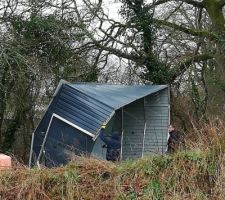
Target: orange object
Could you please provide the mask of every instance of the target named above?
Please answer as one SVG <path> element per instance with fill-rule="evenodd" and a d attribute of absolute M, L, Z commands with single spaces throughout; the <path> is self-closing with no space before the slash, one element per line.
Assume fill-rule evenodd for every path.
<path fill-rule="evenodd" d="M 0 154 L 0 171 L 2 169 L 6 169 L 11 168 L 12 164 L 11 159 L 11 157 L 4 154 Z"/>

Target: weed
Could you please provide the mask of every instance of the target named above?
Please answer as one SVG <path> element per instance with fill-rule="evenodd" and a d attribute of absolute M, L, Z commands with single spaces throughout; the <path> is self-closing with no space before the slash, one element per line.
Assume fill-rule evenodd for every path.
<path fill-rule="evenodd" d="M 225 126 L 221 123 L 210 123 L 192 131 L 192 135 L 186 142 L 188 150 L 171 155 L 160 156 L 158 155 L 150 155 L 138 160 L 129 160 L 116 164 L 91 158 L 80 157 L 71 162 L 67 166 L 49 169 L 45 168 L 41 169 L 29 169 L 22 167 L 4 171 L 0 171 L 0 199 L 5 200 L 11 200 L 15 199 L 20 200 L 26 199 L 31 200 L 35 199 L 40 200 L 44 199 L 61 200 L 71 200 L 75 199 L 84 200 L 164 200 L 199 200 L 214 199 L 223 200 L 225 195 L 225 133 Z"/>

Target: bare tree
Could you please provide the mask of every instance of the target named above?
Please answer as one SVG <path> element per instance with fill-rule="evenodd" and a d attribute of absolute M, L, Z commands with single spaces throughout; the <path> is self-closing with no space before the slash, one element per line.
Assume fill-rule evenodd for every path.
<path fill-rule="evenodd" d="M 122 59 L 128 60 L 133 63 L 134 69 L 141 69 L 142 79 L 156 83 L 167 83 L 171 84 L 179 80 L 182 75 L 188 76 L 191 69 L 199 71 L 196 75 L 201 76 L 201 86 L 206 94 L 204 100 L 208 105 L 204 107 L 208 113 L 221 114 L 221 109 L 223 109 L 225 100 L 224 89 L 224 17 L 223 13 L 224 1 L 210 0 L 197 1 L 193 0 L 174 1 L 170 0 L 156 0 L 150 3 L 144 1 L 130 0 L 126 0 L 122 1 L 122 7 L 120 13 L 123 20 L 117 21 L 109 18 L 104 12 L 101 2 L 96 3 L 86 0 L 82 2 L 86 9 L 82 14 L 78 8 L 73 10 L 79 18 L 82 30 L 86 36 L 86 43 L 76 48 L 85 48 L 93 47 L 101 51 L 101 58 L 105 57 L 107 61 L 107 57 L 112 54 Z M 87 26 L 86 21 L 90 24 Z"/>

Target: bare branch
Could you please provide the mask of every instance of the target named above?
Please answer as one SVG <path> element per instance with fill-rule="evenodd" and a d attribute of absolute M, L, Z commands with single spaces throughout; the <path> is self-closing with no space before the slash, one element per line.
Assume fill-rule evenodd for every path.
<path fill-rule="evenodd" d="M 174 70 L 175 70 L 175 71 L 171 80 L 172 83 L 178 76 L 179 76 L 184 73 L 191 64 L 196 63 L 203 61 L 209 60 L 214 58 L 212 57 L 214 56 L 207 54 L 200 54 L 196 55 L 190 56 L 187 58 L 177 66 L 176 66 Z"/>
<path fill-rule="evenodd" d="M 195 6 L 193 7 L 204 8 L 204 6 L 202 2 L 200 2 L 192 0 L 182 0 L 182 2 L 184 2 L 188 4 Z"/>
<path fill-rule="evenodd" d="M 193 0 L 180 0 L 180 2 L 182 2 L 195 6 L 193 7 L 204 8 L 204 6 L 202 2 L 198 2 Z M 153 6 L 157 6 L 165 3 L 175 1 L 173 0 L 160 0 L 156 1 L 156 2 L 151 5 Z M 176 0 L 175 2 L 177 2 Z"/>
<path fill-rule="evenodd" d="M 104 50 L 119 57 L 120 57 L 131 60 L 136 62 L 140 62 L 143 63 L 144 57 L 142 57 L 136 54 L 132 53 L 127 53 L 120 50 L 112 47 L 108 47 L 104 45 L 101 45 L 99 42 L 95 41 L 95 45 L 100 49 Z"/>
<path fill-rule="evenodd" d="M 152 20 L 156 23 L 160 24 L 161 25 L 169 27 L 182 32 L 188 34 L 193 35 L 191 36 L 205 37 L 211 40 L 216 40 L 220 39 L 213 33 L 208 31 L 202 31 L 194 29 L 187 28 L 181 25 L 180 25 L 166 21 L 157 19 Z"/>

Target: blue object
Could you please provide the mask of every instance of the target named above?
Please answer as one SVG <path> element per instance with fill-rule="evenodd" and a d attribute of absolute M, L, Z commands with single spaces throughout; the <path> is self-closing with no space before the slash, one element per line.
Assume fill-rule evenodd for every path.
<path fill-rule="evenodd" d="M 129 127 L 134 126 L 137 121 L 132 121 L 128 114 L 130 108 L 132 113 L 135 107 L 135 113 L 131 115 L 142 115 L 144 120 L 144 111 L 142 111 L 145 103 L 143 99 L 152 95 L 163 92 L 163 101 L 155 99 L 153 103 L 150 97 L 146 103 L 147 107 L 149 103 L 147 116 L 152 119 L 154 113 L 157 112 L 157 123 L 161 112 L 164 118 L 159 123 L 163 123 L 163 127 L 167 127 L 169 117 L 167 112 L 169 107 L 168 89 L 167 85 L 122 85 L 93 83 L 80 83 L 72 84 L 61 80 L 54 95 L 43 117 L 33 134 L 32 138 L 30 160 L 30 166 L 37 164 L 37 160 L 47 166 L 46 157 L 51 157 L 52 161 L 57 160 L 56 165 L 65 164 L 68 160 L 65 155 L 65 152 L 61 153 L 61 160 L 55 156 L 52 150 L 52 144 L 56 145 L 56 148 L 60 149 L 59 152 L 66 151 L 66 154 L 74 153 L 79 155 L 92 152 L 97 138 L 101 130 L 101 126 L 104 122 L 108 123 L 119 111 L 121 116 L 121 108 L 125 108 L 124 118 L 126 123 L 130 121 Z M 70 141 L 78 141 L 79 145 L 74 148 L 79 149 L 79 153 L 71 148 L 66 147 L 71 146 Z M 133 151 L 126 151 L 126 139 L 124 136 L 124 153 Z M 166 130 L 163 130 L 163 141 L 166 137 Z M 132 136 L 136 136 L 142 141 L 143 136 L 140 137 L 136 134 Z M 117 121 L 122 121 L 121 117 L 116 117 Z M 143 130 L 140 130 L 139 135 L 143 134 Z M 67 140 L 62 136 L 67 134 Z M 149 138 L 148 138 L 146 145 L 149 143 Z M 133 108 L 132 108 L 137 102 L 138 104 Z M 142 123 L 140 127 L 145 127 Z M 128 142 L 133 140 L 131 137 Z M 141 149 L 143 145 L 139 144 Z M 158 130 L 154 128 L 156 133 Z M 137 140 L 133 137 L 135 142 Z M 138 152 L 140 150 L 136 148 Z"/>

